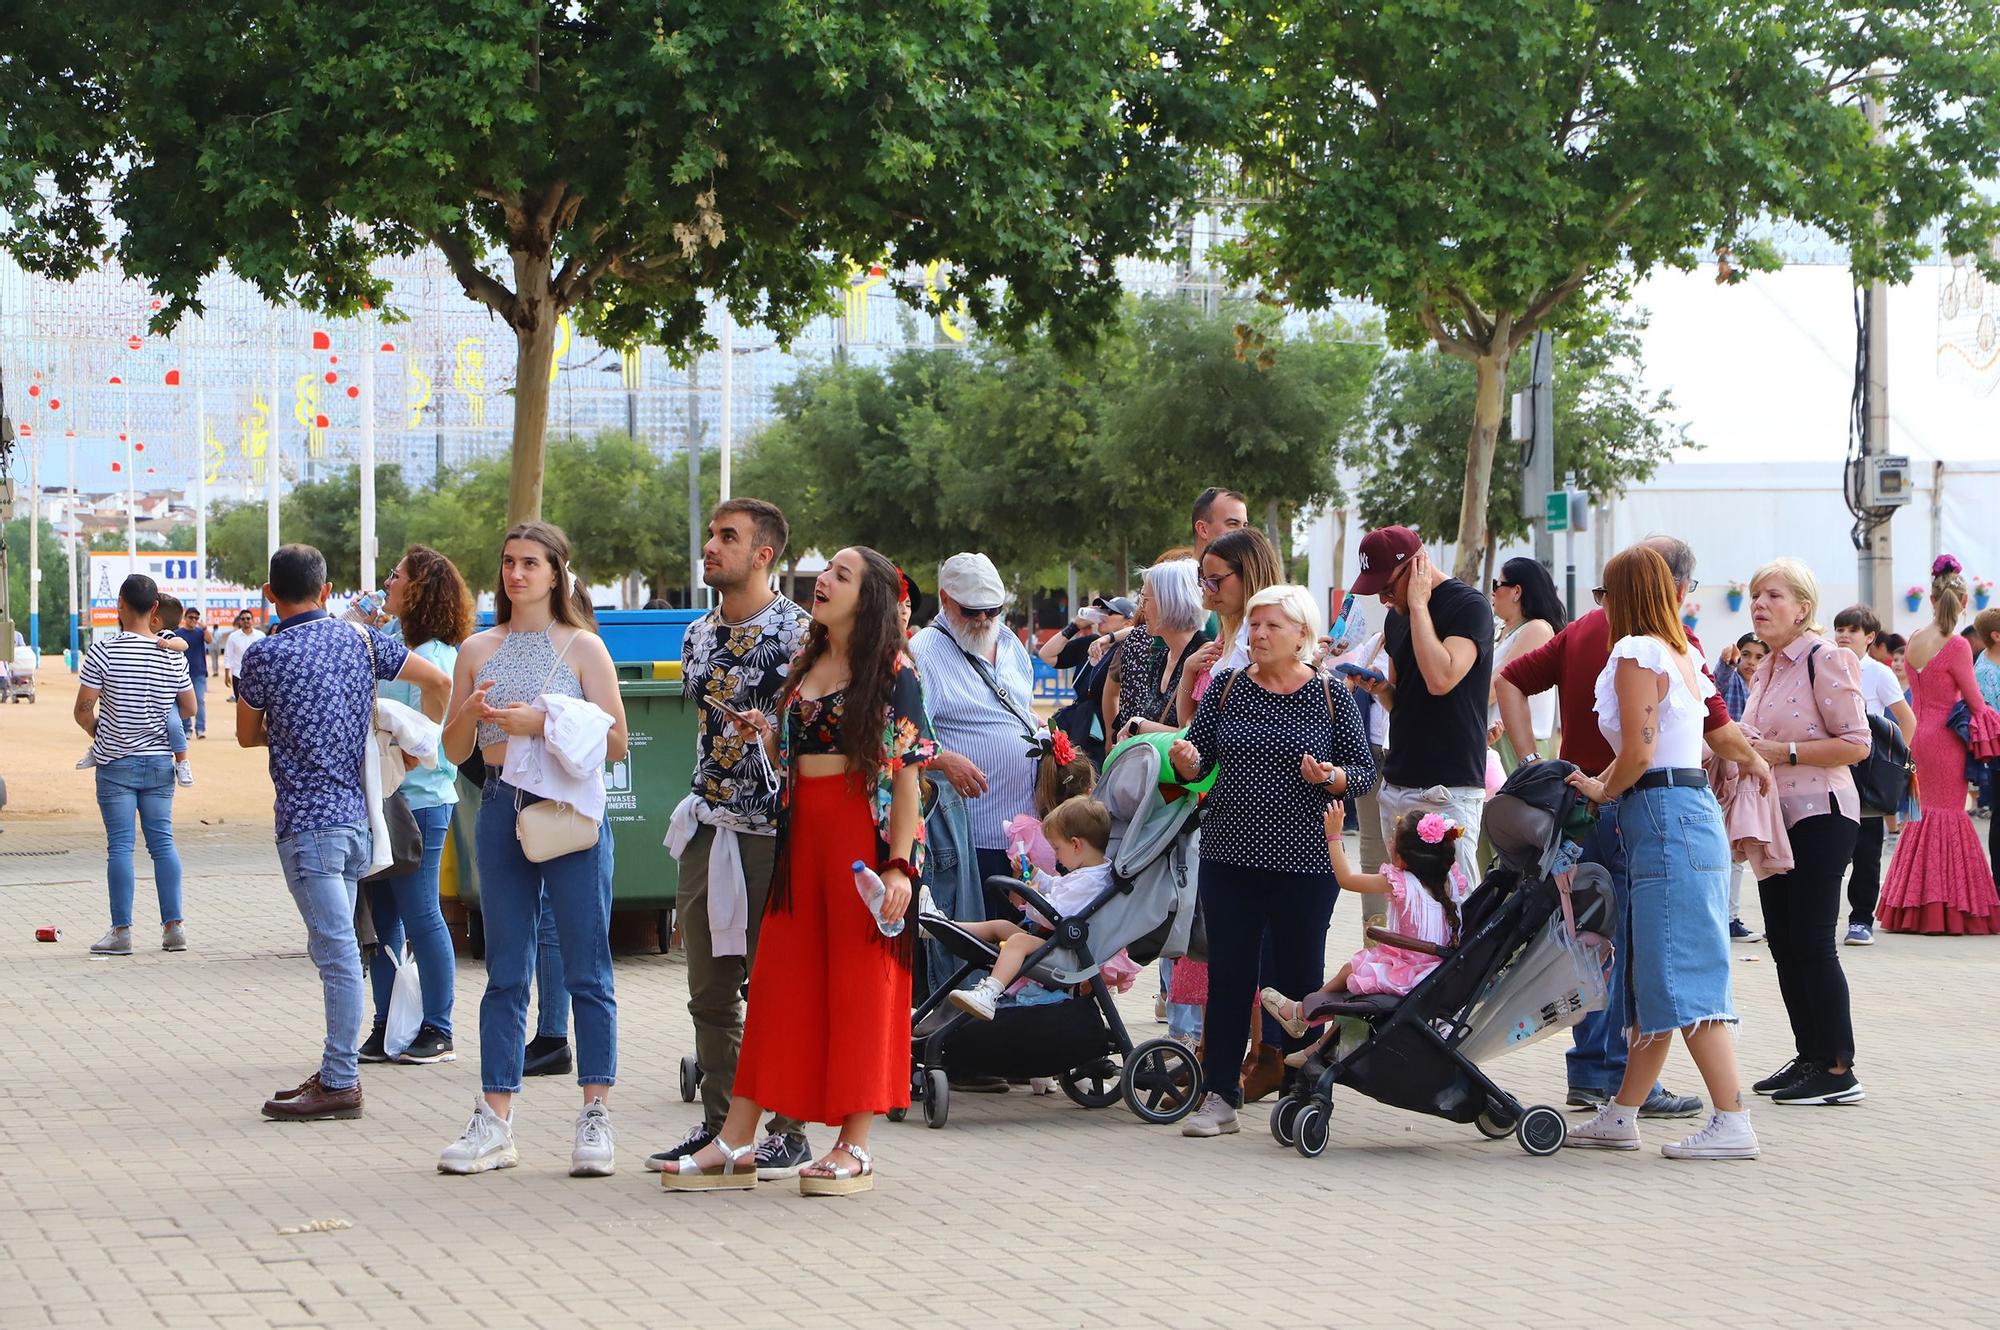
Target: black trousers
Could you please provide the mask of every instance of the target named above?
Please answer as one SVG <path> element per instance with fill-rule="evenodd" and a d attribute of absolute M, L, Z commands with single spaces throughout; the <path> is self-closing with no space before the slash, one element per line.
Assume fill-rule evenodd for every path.
<path fill-rule="evenodd" d="M 1881 889 L 1882 854 L 1885 838 L 1886 818 L 1873 817 L 1860 820 L 1846 893 L 1850 906 L 1849 924 L 1872 925 Z"/>
<path fill-rule="evenodd" d="M 1758 884 L 1768 945 L 1795 1038 L 1797 1054 L 1821 1066 L 1851 1064 L 1855 1051 L 1848 985 L 1840 964 L 1836 937 L 1843 872 L 1853 860 L 1859 829 L 1856 823 L 1836 813 L 1805 818 L 1789 829 L 1795 864 L 1793 871 L 1764 879 Z"/>
<path fill-rule="evenodd" d="M 1233 1104 L 1241 1104 L 1241 1069 L 1249 1041 L 1260 983 L 1299 998 L 1316 991 L 1325 980 L 1325 939 L 1339 888 L 1333 874 L 1268 871 L 1202 860 L 1199 889 L 1209 953 L 1209 986 L 1204 1022 L 1203 1072 L 1206 1088 Z M 1294 1041 L 1281 1033 L 1281 1047 L 1293 1048 L 1305 1041 Z"/>

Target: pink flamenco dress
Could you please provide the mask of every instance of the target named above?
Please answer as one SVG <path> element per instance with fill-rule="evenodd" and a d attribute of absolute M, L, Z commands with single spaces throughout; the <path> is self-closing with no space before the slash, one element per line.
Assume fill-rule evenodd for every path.
<path fill-rule="evenodd" d="M 1439 958 L 1420 952 L 1377 943 L 1355 953 L 1350 960 L 1351 972 L 1345 990 L 1350 994 L 1407 994 L 1440 963 Z M 1414 876 L 1389 864 L 1381 870 L 1389 882 L 1387 930 L 1442 947 L 1451 945 L 1451 930 L 1442 906 Z M 1450 888 L 1455 900 L 1463 900 L 1467 887 L 1459 868 L 1453 866 Z"/>
<path fill-rule="evenodd" d="M 1953 706 L 1963 699 L 1971 712 L 1971 733 L 1975 749 L 1989 750 L 2000 741 L 2000 716 L 1985 704 L 1976 683 L 1970 644 L 1954 635 L 1923 669 L 1906 663 L 1918 720 L 1912 745 L 1922 817 L 1904 825 L 1876 913 L 1880 927 L 1889 932 L 1955 935 L 2000 934 L 2000 899 L 1966 806 L 1966 746 L 1947 725 Z"/>

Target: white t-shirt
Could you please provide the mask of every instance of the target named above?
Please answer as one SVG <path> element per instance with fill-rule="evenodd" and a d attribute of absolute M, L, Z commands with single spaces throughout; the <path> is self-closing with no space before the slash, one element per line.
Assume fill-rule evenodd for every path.
<path fill-rule="evenodd" d="M 264 638 L 265 634 L 254 628 L 234 631 L 229 636 L 224 646 L 223 659 L 224 669 L 233 675 L 241 675 L 244 654 L 250 646 Z"/>
<path fill-rule="evenodd" d="M 1701 660 L 1690 652 L 1685 654 L 1699 693 L 1691 694 L 1671 648 L 1659 638 L 1633 635 L 1620 639 L 1611 649 L 1607 663 L 1596 682 L 1595 698 L 1600 730 L 1615 754 L 1623 742 L 1615 680 L 1619 661 L 1625 658 L 1668 678 L 1668 689 L 1660 704 L 1660 728 L 1648 769 L 1700 767 L 1704 725 L 1707 714 L 1705 699 L 1716 690 L 1702 670 Z"/>
<path fill-rule="evenodd" d="M 1082 867 L 1060 875 L 1050 874 L 1036 869 L 1031 885 L 1065 918 L 1087 905 L 1112 883 L 1112 869 L 1108 863 Z M 1047 927 L 1050 921 L 1040 919 L 1039 914 L 1030 909 L 1029 913 Z"/>
<path fill-rule="evenodd" d="M 1903 691 L 1891 668 L 1863 654 L 1860 660 L 1860 687 L 1867 714 L 1886 717 L 1891 706 L 1905 701 Z"/>

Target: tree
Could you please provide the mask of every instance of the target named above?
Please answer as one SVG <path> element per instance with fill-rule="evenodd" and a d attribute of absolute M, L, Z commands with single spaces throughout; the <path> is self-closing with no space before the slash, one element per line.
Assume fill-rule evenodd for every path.
<path fill-rule="evenodd" d="M 329 586 L 337 593 L 357 592 L 360 572 L 359 468 L 350 466 L 296 486 L 280 502 L 280 524 L 287 542 L 314 546 L 325 556 Z M 220 507 L 209 523 L 208 548 L 210 574 L 248 588 L 262 586 L 268 575 L 266 508 L 260 503 L 241 503 Z M 379 549 L 377 582 L 400 555 L 410 526 L 412 496 L 399 465 L 384 465 L 376 471 L 376 527 Z"/>
<path fill-rule="evenodd" d="M 1189 115 L 1156 38 L 1170 17 L 1155 0 L 917 4 L 901 0 L 829 0 L 809 6 L 738 0 L 644 5 L 622 0 L 466 0 L 444 7 L 394 0 L 223 0 L 195 6 L 135 4 L 94 14 L 88 24 L 33 6 L 1 36 L 0 241 L 33 271 L 71 278 L 108 253 L 163 296 L 157 331 L 200 308 L 199 283 L 225 261 L 272 300 L 348 314 L 390 294 L 374 263 L 435 246 L 469 298 L 496 312 L 517 336 L 510 520 L 540 514 L 549 376 L 558 321 L 567 312 L 614 345 L 649 340 L 682 352 L 706 343 L 704 293 L 785 337 L 826 307 L 857 261 L 953 265 L 951 281 L 976 318 L 1017 330 L 1046 315 L 1065 338 L 1082 336 L 1115 309 L 1114 258 L 1152 245 L 1185 181 L 1182 153 L 1165 124 Z M 914 302 L 923 285 L 897 281 Z"/>
<path fill-rule="evenodd" d="M 31 611 L 40 613 L 40 639 L 32 643 L 42 654 L 59 653 L 67 647 L 68 606 L 65 599 L 68 575 L 68 560 L 64 543 L 47 520 L 39 521 L 39 558 L 42 577 L 38 596 L 32 604 L 28 593 L 30 536 L 27 517 L 6 521 L 0 547 L 8 552 L 5 566 L 8 583 L 8 602 L 14 615 L 15 627 L 28 639 Z M 1 644 L 11 657 L 11 643 Z"/>
<path fill-rule="evenodd" d="M 1364 474 L 1356 495 L 1362 521 L 1369 526 L 1408 524 L 1437 540 L 1458 541 L 1464 496 L 1463 427 L 1474 408 L 1475 386 L 1458 363 L 1433 347 L 1392 356 L 1383 364 L 1369 397 L 1367 440 L 1346 455 Z M 1556 343 L 1554 403 L 1557 475 L 1574 473 L 1584 491 L 1609 498 L 1646 479 L 1677 450 L 1691 446 L 1684 428 L 1668 424 L 1674 406 L 1669 394 L 1648 395 L 1643 388 L 1639 335 L 1645 327 L 1643 317 L 1626 317 L 1599 334 Z M 1525 539 L 1531 528 L 1522 511 L 1519 467 L 1504 464 L 1496 470 L 1488 496 L 1482 558 L 1499 542 Z M 1513 366 L 1509 390 L 1525 389 L 1530 367 L 1524 359 Z M 1509 422 L 1503 421 L 1498 443 L 1511 442 Z"/>
<path fill-rule="evenodd" d="M 1388 313 L 1390 335 L 1406 347 L 1429 343 L 1474 366 L 1476 391 L 1466 449 L 1457 572 L 1471 576 L 1485 544 L 1491 470 L 1513 355 L 1541 327 L 1565 334 L 1603 325 L 1606 310 L 1657 268 L 1691 269 L 1712 251 L 1723 281 L 1777 265 L 1757 229 L 1771 219 L 1819 228 L 1850 250 L 1856 280 L 1905 280 L 1939 225 L 1947 252 L 1971 255 L 2000 279 L 2000 208 L 1978 189 L 2000 171 L 2000 119 L 1989 99 L 2000 82 L 2000 0 L 1914 6 L 1894 0 L 1698 0 L 1672 5 L 1603 5 L 1574 0 L 1525 7 L 1511 0 L 1421 0 L 1390 6 L 1327 6 L 1307 0 L 1215 0 L 1175 67 L 1208 75 L 1229 105 L 1223 133 L 1207 140 L 1235 174 L 1246 235 L 1231 257 L 1232 270 L 1299 308 L 1322 308 L 1337 295 L 1365 298 Z M 1884 138 L 1872 141 L 1861 94 L 1884 110 Z"/>

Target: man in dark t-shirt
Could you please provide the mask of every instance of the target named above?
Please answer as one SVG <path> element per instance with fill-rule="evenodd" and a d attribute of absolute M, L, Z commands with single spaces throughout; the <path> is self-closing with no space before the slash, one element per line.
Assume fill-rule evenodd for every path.
<path fill-rule="evenodd" d="M 1491 605 L 1477 590 L 1443 574 L 1430 564 L 1417 533 L 1403 526 L 1370 532 L 1360 543 L 1361 573 L 1352 587 L 1355 595 L 1378 594 L 1387 611 L 1383 643 L 1389 661 L 1388 682 L 1368 685 L 1371 693 L 1390 710 L 1389 746 L 1378 798 L 1385 841 L 1392 840 L 1395 821 L 1408 811 L 1439 812 L 1466 830 L 1457 843 L 1458 864 L 1468 884 L 1475 878 L 1474 859 L 1484 801 L 1487 711 L 1494 633 Z"/>

